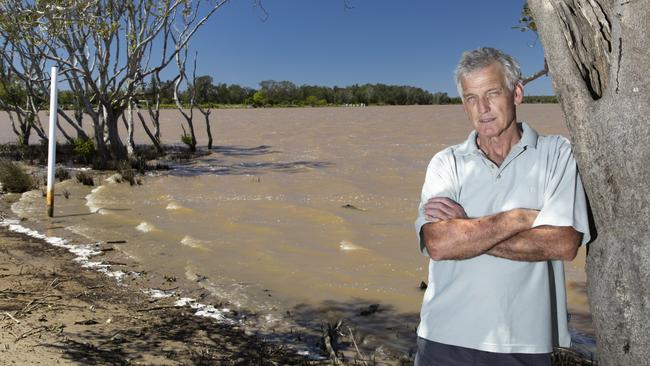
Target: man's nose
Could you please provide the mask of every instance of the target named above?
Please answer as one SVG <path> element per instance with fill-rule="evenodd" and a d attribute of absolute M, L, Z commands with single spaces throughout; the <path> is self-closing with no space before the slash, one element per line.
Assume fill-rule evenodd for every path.
<path fill-rule="evenodd" d="M 490 111 L 490 108 L 488 100 L 486 97 L 479 97 L 478 104 L 478 111 L 481 113 L 485 113 Z"/>

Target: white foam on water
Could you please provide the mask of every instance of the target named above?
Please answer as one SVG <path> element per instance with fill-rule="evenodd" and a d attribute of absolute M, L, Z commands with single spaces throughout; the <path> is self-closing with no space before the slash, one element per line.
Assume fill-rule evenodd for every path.
<path fill-rule="evenodd" d="M 147 289 L 143 290 L 144 293 L 150 295 L 151 298 L 155 299 L 168 298 L 173 296 L 177 293 L 173 291 L 166 291 L 158 289 L 156 289 L 150 288 L 152 289 Z"/>
<path fill-rule="evenodd" d="M 121 182 L 123 178 L 121 174 L 117 173 L 116 173 L 105 179 L 105 183 L 106 182 L 110 184 L 116 184 Z"/>
<path fill-rule="evenodd" d="M 196 311 L 194 315 L 212 318 L 223 323 L 230 324 L 236 324 L 237 322 L 227 317 L 226 314 L 231 313 L 230 309 L 226 308 L 218 309 L 211 305 L 202 304 L 191 298 L 183 297 L 175 302 L 175 306 L 181 307 L 188 306 Z"/>
<path fill-rule="evenodd" d="M 147 222 L 142 222 L 134 228 L 136 228 L 136 230 L 146 233 L 150 232 L 156 229 L 157 228 L 153 225 Z"/>
<path fill-rule="evenodd" d="M 102 262 L 96 262 L 90 261 L 91 257 L 102 253 L 94 249 L 96 244 L 69 244 L 67 240 L 57 237 L 52 237 L 42 234 L 35 230 L 30 229 L 21 225 L 19 220 L 5 219 L 0 221 L 0 226 L 7 227 L 10 231 L 26 235 L 36 239 L 43 240 L 47 243 L 54 246 L 64 248 L 76 256 L 73 261 L 80 263 L 83 268 L 88 268 L 93 269 L 115 279 L 120 282 L 126 273 L 122 271 L 110 271 L 111 266 Z"/>
<path fill-rule="evenodd" d="M 177 202 L 173 200 L 172 200 L 167 204 L 166 209 L 167 210 L 178 210 L 187 209 L 181 205 Z"/>
<path fill-rule="evenodd" d="M 97 197 L 96 197 L 98 192 L 102 191 L 105 187 L 103 186 L 98 186 L 92 190 L 90 194 L 86 195 L 85 200 L 86 198 L 86 202 L 85 205 L 89 208 L 90 212 L 95 213 L 103 213 L 100 211 L 101 207 L 99 205 Z"/>
<path fill-rule="evenodd" d="M 363 247 L 346 240 L 342 240 L 339 245 L 339 248 L 344 251 L 364 250 L 368 250 L 367 249 Z"/>
<path fill-rule="evenodd" d="M 208 247 L 206 246 L 208 242 L 198 239 L 195 238 L 189 235 L 185 235 L 180 242 L 181 244 L 192 248 L 204 250 L 208 250 Z"/>

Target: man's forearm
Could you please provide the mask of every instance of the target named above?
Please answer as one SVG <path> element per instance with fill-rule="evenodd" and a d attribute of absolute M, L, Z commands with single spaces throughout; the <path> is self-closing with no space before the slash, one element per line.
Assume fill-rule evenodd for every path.
<path fill-rule="evenodd" d="M 487 251 L 487 254 L 502 258 L 520 261 L 542 261 L 551 259 L 564 260 L 572 260 L 575 256 L 581 240 L 581 234 L 571 227 L 541 226 L 523 231 L 497 244 Z"/>
<path fill-rule="evenodd" d="M 458 259 L 467 259 L 485 253 L 499 243 L 530 228 L 537 215 L 537 211 L 525 209 L 516 209 L 474 219 L 453 219 L 425 224 L 420 231 L 430 257 L 435 260 Z"/>

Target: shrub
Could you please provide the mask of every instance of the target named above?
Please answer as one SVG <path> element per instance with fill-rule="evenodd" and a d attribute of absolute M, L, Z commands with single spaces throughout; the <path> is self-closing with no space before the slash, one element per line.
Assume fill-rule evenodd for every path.
<path fill-rule="evenodd" d="M 0 160 L 0 181 L 2 184 L 4 190 L 14 193 L 22 193 L 35 188 L 35 184 L 31 175 L 27 173 L 21 165 L 13 162 Z"/>
<path fill-rule="evenodd" d="M 181 141 L 190 148 L 192 148 L 193 145 L 191 136 L 185 133 L 184 132 L 182 136 L 181 134 Z"/>
<path fill-rule="evenodd" d="M 129 162 L 124 161 L 126 162 L 121 162 L 118 164 L 117 171 L 120 175 L 122 177 L 122 181 L 126 181 L 130 183 L 130 185 L 134 185 L 136 184 L 135 173 Z"/>
<path fill-rule="evenodd" d="M 71 178 L 70 177 L 69 171 L 64 168 L 60 167 L 56 169 L 55 174 L 56 180 L 57 178 L 60 182 Z"/>
<path fill-rule="evenodd" d="M 94 186 L 94 181 L 93 177 L 89 174 L 88 174 L 83 171 L 80 171 L 76 173 L 76 181 L 80 183 L 87 186 Z"/>
<path fill-rule="evenodd" d="M 74 138 L 72 144 L 74 153 L 80 157 L 86 162 L 90 160 L 95 153 L 95 148 L 94 143 L 92 139 Z"/>

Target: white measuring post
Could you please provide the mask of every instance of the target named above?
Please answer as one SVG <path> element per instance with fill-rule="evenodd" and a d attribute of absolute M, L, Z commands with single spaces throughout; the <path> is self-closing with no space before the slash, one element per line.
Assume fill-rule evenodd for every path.
<path fill-rule="evenodd" d="M 48 148 L 47 194 L 47 208 L 49 217 L 53 217 L 54 205 L 54 192 L 55 172 L 56 150 L 56 128 L 58 111 L 57 88 L 57 67 L 51 67 L 51 84 L 50 107 L 49 125 Z"/>

